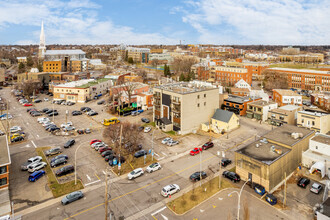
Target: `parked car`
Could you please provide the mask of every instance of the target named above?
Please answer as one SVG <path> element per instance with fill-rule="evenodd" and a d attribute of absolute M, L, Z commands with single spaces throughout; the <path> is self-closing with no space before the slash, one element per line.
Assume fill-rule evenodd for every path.
<path fill-rule="evenodd" d="M 214 146 L 213 142 L 209 142 L 205 143 L 202 147 L 203 150 L 206 150 L 213 147 Z"/>
<path fill-rule="evenodd" d="M 50 100 L 48 98 L 44 98 L 44 102 L 48 102 Z"/>
<path fill-rule="evenodd" d="M 92 145 L 94 143 L 98 142 L 102 142 L 102 141 L 98 139 L 94 139 L 90 141 L 90 145 Z"/>
<path fill-rule="evenodd" d="M 108 150 L 101 153 L 102 158 L 103 157 L 113 154 L 113 151 L 112 150 Z"/>
<path fill-rule="evenodd" d="M 99 114 L 93 110 L 92 110 L 88 112 L 87 113 L 88 116 L 94 116 Z"/>
<path fill-rule="evenodd" d="M 306 188 L 307 186 L 310 182 L 311 181 L 307 178 L 300 178 L 297 184 L 299 186 L 303 188 Z"/>
<path fill-rule="evenodd" d="M 111 150 L 113 149 L 110 147 L 100 147 L 98 150 L 98 151 L 100 154 L 106 151 Z"/>
<path fill-rule="evenodd" d="M 145 123 L 149 123 L 151 121 L 149 119 L 145 118 L 141 118 L 141 121 Z"/>
<path fill-rule="evenodd" d="M 73 192 L 67 195 L 61 200 L 61 204 L 64 205 L 66 205 L 70 203 L 80 199 L 84 197 L 84 194 L 80 191 L 77 191 Z"/>
<path fill-rule="evenodd" d="M 277 199 L 274 195 L 270 194 L 267 194 L 265 197 L 265 199 L 269 204 L 274 205 L 277 203 Z"/>
<path fill-rule="evenodd" d="M 91 148 L 95 149 L 96 146 L 99 146 L 104 147 L 106 144 L 103 142 L 95 142 L 89 146 L 91 146 Z"/>
<path fill-rule="evenodd" d="M 25 163 L 21 165 L 21 170 L 24 171 L 28 170 L 28 165 L 30 165 L 30 164 L 42 161 L 42 157 L 40 156 L 34 156 L 36 157 L 32 157 L 27 160 L 27 162 L 25 162 Z"/>
<path fill-rule="evenodd" d="M 66 103 L 69 107 L 70 106 L 75 105 L 75 102 L 70 102 L 70 101 Z"/>
<path fill-rule="evenodd" d="M 316 183 L 313 183 L 310 189 L 310 191 L 316 194 L 319 194 L 322 189 L 323 188 L 321 184 L 314 182 Z"/>
<path fill-rule="evenodd" d="M 25 107 L 32 106 L 32 104 L 30 103 L 25 103 L 23 106 Z"/>
<path fill-rule="evenodd" d="M 164 139 L 163 139 L 161 143 L 163 144 L 167 144 L 168 142 L 172 140 L 173 139 L 168 137 Z"/>
<path fill-rule="evenodd" d="M 64 128 L 68 126 L 72 126 L 74 124 L 72 122 L 69 122 L 61 124 L 61 128 Z"/>
<path fill-rule="evenodd" d="M 10 128 L 10 132 L 13 133 L 14 133 L 18 132 L 22 130 L 20 126 L 14 126 Z"/>
<path fill-rule="evenodd" d="M 53 148 L 49 150 L 48 149 L 45 153 L 46 156 L 50 156 L 58 154 L 62 152 L 62 149 L 60 147 L 56 147 L 54 148 Z"/>
<path fill-rule="evenodd" d="M 40 99 L 36 99 L 35 98 L 34 103 L 39 103 L 43 101 Z"/>
<path fill-rule="evenodd" d="M 190 180 L 193 181 L 200 181 L 201 176 L 203 180 L 204 179 L 208 176 L 207 175 L 206 172 L 202 171 L 200 171 L 202 172 L 198 171 L 194 173 L 190 176 Z"/>
<path fill-rule="evenodd" d="M 112 161 L 116 156 L 113 154 L 109 154 L 111 155 L 108 155 L 104 157 L 105 161 L 107 161 L 107 162 L 111 160 Z"/>
<path fill-rule="evenodd" d="M 39 170 L 37 171 L 36 171 L 29 175 L 28 179 L 30 182 L 34 182 L 36 181 L 44 175 L 45 175 L 45 171 L 43 170 Z"/>
<path fill-rule="evenodd" d="M 200 154 L 198 153 L 202 152 L 202 148 L 194 148 L 194 149 L 190 151 L 190 155 L 194 156 L 195 155 Z"/>
<path fill-rule="evenodd" d="M 145 129 L 143 128 L 145 127 L 141 126 L 139 128 L 138 126 L 138 131 L 141 131 Z"/>
<path fill-rule="evenodd" d="M 56 167 L 60 165 L 65 164 L 67 163 L 67 159 L 65 157 L 61 157 L 61 158 L 55 160 L 50 163 L 51 167 Z"/>
<path fill-rule="evenodd" d="M 105 100 L 100 100 L 102 101 L 98 101 L 97 104 L 97 105 L 101 105 L 105 103 Z"/>
<path fill-rule="evenodd" d="M 64 148 L 68 148 L 74 145 L 75 144 L 75 140 L 73 139 L 68 140 L 64 145 Z"/>
<path fill-rule="evenodd" d="M 140 112 L 136 111 L 132 111 L 131 114 L 132 116 L 136 116 L 140 114 Z"/>
<path fill-rule="evenodd" d="M 32 173 L 41 169 L 45 167 L 47 164 L 48 163 L 44 162 L 40 161 L 42 162 L 31 163 L 33 164 L 28 165 L 28 172 Z"/>
<path fill-rule="evenodd" d="M 50 121 L 50 119 L 46 117 L 41 117 L 37 119 L 38 123 L 44 123 L 42 122 Z"/>
<path fill-rule="evenodd" d="M 45 112 L 45 114 L 49 114 L 53 112 L 57 112 L 57 110 L 55 109 L 49 109 L 49 110 Z"/>
<path fill-rule="evenodd" d="M 84 132 L 87 134 L 91 133 L 91 129 L 87 128 L 86 128 Z"/>
<path fill-rule="evenodd" d="M 167 143 L 168 146 L 173 146 L 179 144 L 179 141 L 171 140 L 168 142 Z"/>
<path fill-rule="evenodd" d="M 64 130 L 66 132 L 75 130 L 75 127 L 71 126 L 67 126 L 63 128 L 63 132 Z"/>
<path fill-rule="evenodd" d="M 51 159 L 50 163 L 51 161 L 51 163 L 58 159 L 62 158 L 66 158 L 64 159 L 68 160 L 68 156 L 63 154 L 59 154 L 61 155 L 58 155 Z"/>
<path fill-rule="evenodd" d="M 228 171 L 224 171 L 222 175 L 227 178 L 234 182 L 239 182 L 240 180 L 240 176 L 237 174 L 233 172 Z"/>
<path fill-rule="evenodd" d="M 141 157 L 145 155 L 147 155 L 147 151 L 145 150 L 141 150 L 137 152 L 134 154 L 135 159 L 136 158 L 137 158 Z"/>
<path fill-rule="evenodd" d="M 81 115 L 82 115 L 82 112 L 80 111 L 73 111 L 72 114 L 72 116 Z"/>
<path fill-rule="evenodd" d="M 83 112 L 87 112 L 91 111 L 91 108 L 87 107 L 82 107 L 80 110 Z"/>
<path fill-rule="evenodd" d="M 223 158 L 221 161 L 221 165 L 222 167 L 226 167 L 228 165 L 232 163 L 232 161 L 231 160 L 227 158 Z"/>
<path fill-rule="evenodd" d="M 62 167 L 55 172 L 56 176 L 61 176 L 74 172 L 74 167 L 72 165 L 69 165 Z"/>
<path fill-rule="evenodd" d="M 84 130 L 80 129 L 76 130 L 78 134 L 84 134 Z"/>
<path fill-rule="evenodd" d="M 24 137 L 22 136 L 18 136 L 12 139 L 11 140 L 12 143 L 22 141 L 24 140 Z"/>
<path fill-rule="evenodd" d="M 142 168 L 138 168 L 132 171 L 128 174 L 128 179 L 131 180 L 136 178 L 144 174 L 143 170 Z"/>
<path fill-rule="evenodd" d="M 43 115 L 38 111 L 36 111 L 30 114 L 34 117 Z"/>
<path fill-rule="evenodd" d="M 144 132 L 147 133 L 151 131 L 151 127 L 145 127 Z"/>
<path fill-rule="evenodd" d="M 58 112 L 52 112 L 47 115 L 50 117 L 59 115 L 58 114 Z"/>
<path fill-rule="evenodd" d="M 165 186 L 161 191 L 161 195 L 165 197 L 168 197 L 169 195 L 173 195 L 173 194 L 178 192 L 179 190 L 180 192 L 180 187 L 176 184 L 172 184 Z"/>
<path fill-rule="evenodd" d="M 61 129 L 56 126 L 55 127 L 51 127 L 49 130 L 49 132 L 51 132 L 56 131 Z"/>
<path fill-rule="evenodd" d="M 265 189 L 262 185 L 258 184 L 254 184 L 254 188 L 255 192 L 262 196 L 263 195 L 264 195 L 266 191 L 265 190 Z"/>
<path fill-rule="evenodd" d="M 146 169 L 147 172 L 152 173 L 154 171 L 160 170 L 161 169 L 161 165 L 157 162 L 155 163 L 154 163 L 148 166 Z"/>

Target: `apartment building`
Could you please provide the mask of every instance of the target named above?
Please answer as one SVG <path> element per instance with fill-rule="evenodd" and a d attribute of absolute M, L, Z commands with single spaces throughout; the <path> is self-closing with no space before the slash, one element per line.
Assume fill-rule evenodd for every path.
<path fill-rule="evenodd" d="M 34 80 L 40 81 L 43 85 L 44 86 L 48 87 L 48 85 L 50 81 L 50 77 L 48 72 L 27 72 L 23 73 L 17 74 L 17 82 L 20 83 L 25 82 L 23 81 Z"/>
<path fill-rule="evenodd" d="M 286 105 L 275 109 L 269 110 L 268 113 L 268 123 L 275 126 L 281 126 L 287 124 L 292 125 L 296 125 L 297 121 L 297 115 L 298 111 L 302 110 L 302 108 L 301 106 L 293 105 Z"/>
<path fill-rule="evenodd" d="M 253 99 L 252 98 L 247 96 L 243 97 L 239 96 L 229 95 L 228 98 L 224 99 L 223 109 L 233 112 L 238 115 L 242 116 L 246 115 L 247 108 L 247 104 L 254 101 L 256 101 L 262 99 L 258 97 Z"/>
<path fill-rule="evenodd" d="M 18 63 L 21 63 L 26 64 L 27 62 L 27 57 L 18 57 L 16 58 Z"/>
<path fill-rule="evenodd" d="M 318 106 L 318 107 L 327 111 L 330 111 L 330 93 L 321 93 L 317 94 L 318 93 L 311 95 L 311 104 L 314 105 Z"/>
<path fill-rule="evenodd" d="M 84 51 L 80 50 L 47 50 L 44 54 L 44 59 L 45 59 L 43 63 L 44 71 L 51 72 L 65 72 L 67 71 L 72 72 L 76 72 L 87 71 L 88 67 L 88 61 L 90 61 L 86 58 L 86 54 Z"/>
<path fill-rule="evenodd" d="M 11 214 L 11 205 L 9 193 L 9 182 L 10 176 L 9 178 L 10 170 L 11 160 L 8 142 L 8 139 L 6 135 L 0 137 L 0 189 L 0 216 Z"/>
<path fill-rule="evenodd" d="M 106 78 L 103 78 L 98 80 L 92 79 L 87 79 L 70 82 L 62 84 L 54 85 L 53 86 L 53 99 L 56 100 L 64 100 L 74 102 L 84 103 L 88 100 L 95 98 L 97 96 L 101 96 L 109 91 L 109 88 L 113 85 L 111 80 Z"/>
<path fill-rule="evenodd" d="M 304 63 L 308 63 L 312 64 L 317 63 L 323 63 L 324 61 L 324 54 L 320 53 L 314 53 L 312 54 L 305 54 L 287 55 L 279 55 L 279 58 L 281 62 L 287 62 Z"/>
<path fill-rule="evenodd" d="M 236 59 L 236 62 L 226 62 L 226 66 L 231 67 L 236 67 L 243 68 L 247 69 L 248 74 L 251 75 L 252 75 L 253 78 L 257 78 L 261 76 L 263 71 L 269 67 L 269 65 L 268 63 L 258 62 L 249 62 L 238 59 Z"/>
<path fill-rule="evenodd" d="M 150 64 L 152 60 L 157 60 L 161 63 L 164 63 L 165 64 L 173 62 L 174 59 L 173 58 L 169 53 L 150 53 L 149 56 L 149 62 Z"/>
<path fill-rule="evenodd" d="M 143 48 L 128 47 L 126 48 L 127 52 L 128 59 L 129 58 L 131 57 L 135 63 L 148 63 L 149 61 L 149 57 L 150 49 L 148 48 Z"/>
<path fill-rule="evenodd" d="M 250 92 L 251 88 L 251 85 L 246 82 L 242 79 L 241 79 L 234 85 L 236 89 L 237 88 L 241 88 L 248 89 Z"/>
<path fill-rule="evenodd" d="M 310 139 L 309 145 L 309 149 L 302 153 L 302 165 L 307 168 L 311 170 L 309 171 L 312 172 L 315 170 L 313 168 L 320 170 L 322 178 L 326 175 L 330 178 L 330 136 L 328 135 L 320 134 L 316 134 L 315 136 Z"/>
<path fill-rule="evenodd" d="M 302 69 L 280 68 L 269 68 L 269 70 L 284 74 L 287 76 L 288 84 L 289 87 L 292 88 L 307 90 L 326 91 L 330 91 L 330 72 L 328 71 L 323 71 L 306 69 Z"/>
<path fill-rule="evenodd" d="M 231 86 L 235 85 L 238 81 L 242 79 L 251 85 L 252 83 L 252 74 L 248 73 L 247 69 L 243 68 L 234 67 L 218 66 L 213 66 L 212 65 L 210 73 L 211 71 L 210 77 L 215 79 L 216 82 L 220 82 L 227 85 Z"/>
<path fill-rule="evenodd" d="M 273 109 L 277 109 L 278 105 L 277 103 L 273 102 L 267 102 L 263 100 L 259 100 L 257 101 L 251 102 L 247 104 L 247 117 L 250 118 L 254 118 L 263 122 L 265 122 L 268 118 L 268 112 Z"/>
<path fill-rule="evenodd" d="M 309 145 L 309 140 L 314 136 L 314 132 L 307 129 L 301 128 L 291 125 L 284 125 L 269 132 L 263 136 L 259 140 L 240 149 L 235 152 L 235 157 L 236 173 L 240 175 L 241 179 L 244 181 L 250 180 L 251 182 L 259 184 L 265 187 L 265 190 L 271 193 L 284 183 L 285 173 L 287 177 L 297 169 L 302 160 L 302 152 L 307 150 Z"/>
<path fill-rule="evenodd" d="M 313 130 L 322 134 L 327 134 L 330 130 L 330 114 L 324 112 L 311 109 L 306 109 L 298 112 L 297 117 L 297 126 L 302 127 L 304 127 Z"/>
<path fill-rule="evenodd" d="M 298 105 L 302 106 L 302 96 L 296 93 L 291 90 L 281 89 L 274 89 L 273 92 L 273 100 L 278 103 L 279 106 L 282 106 L 290 104 L 291 105 Z"/>
<path fill-rule="evenodd" d="M 61 72 L 62 70 L 62 61 L 60 60 L 54 60 L 50 61 L 43 61 L 43 71 L 46 72 Z"/>
<path fill-rule="evenodd" d="M 154 87 L 153 90 L 154 99 L 153 104 L 153 119 L 158 127 L 165 131 L 173 130 L 182 135 L 197 131 L 200 127 L 200 125 L 211 118 L 215 111 L 219 106 L 219 89 L 213 87 L 201 86 L 191 83 L 184 83 L 173 83 Z"/>

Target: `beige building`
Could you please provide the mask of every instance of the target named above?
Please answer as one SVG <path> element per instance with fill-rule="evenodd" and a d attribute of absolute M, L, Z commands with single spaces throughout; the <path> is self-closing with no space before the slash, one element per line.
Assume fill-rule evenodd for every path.
<path fill-rule="evenodd" d="M 261 185 L 265 187 L 266 191 L 272 192 L 283 183 L 285 175 L 288 176 L 297 169 L 302 160 L 302 152 L 308 149 L 309 141 L 314 136 L 314 131 L 310 131 L 310 130 L 290 125 L 284 125 L 271 131 L 265 135 L 259 140 L 240 149 L 235 152 L 235 159 L 236 171 L 240 176 L 242 180 L 246 181 L 249 179 L 253 182 Z"/>
<path fill-rule="evenodd" d="M 271 101 L 267 102 L 263 100 L 259 100 L 257 101 L 251 102 L 247 104 L 247 117 L 250 118 L 254 118 L 258 120 L 265 121 L 268 119 L 268 112 L 273 109 L 275 109 L 278 107 L 277 103 Z"/>
<path fill-rule="evenodd" d="M 300 111 L 298 112 L 297 119 L 297 126 L 302 127 L 304 127 L 313 130 L 322 134 L 327 134 L 330 130 L 330 114 L 320 111 L 318 111 L 310 109 L 305 109 L 307 110 Z"/>
<path fill-rule="evenodd" d="M 4 85 L 3 84 L 5 81 L 5 69 L 4 68 L 0 68 L 0 85 Z"/>
<path fill-rule="evenodd" d="M 183 135 L 188 133 L 195 132 L 199 129 L 201 124 L 209 120 L 219 106 L 219 89 L 211 87 L 199 87 L 192 83 L 173 83 L 155 87 L 153 90 L 154 99 L 153 106 L 153 121 L 155 121 L 157 126 L 166 131 L 173 130 Z"/>
<path fill-rule="evenodd" d="M 296 125 L 297 121 L 297 112 L 301 110 L 302 108 L 301 106 L 291 105 L 287 105 L 276 109 L 269 110 L 268 113 L 268 123 L 272 125 L 279 126 L 281 126 L 285 124 L 294 125 Z"/>
<path fill-rule="evenodd" d="M 237 115 L 232 112 L 220 109 L 216 109 L 215 113 L 214 114 L 211 119 L 211 124 L 209 127 L 209 122 L 202 124 L 202 130 L 208 132 L 211 127 L 211 131 L 218 134 L 219 133 L 228 132 L 235 129 L 239 127 L 239 119 Z"/>

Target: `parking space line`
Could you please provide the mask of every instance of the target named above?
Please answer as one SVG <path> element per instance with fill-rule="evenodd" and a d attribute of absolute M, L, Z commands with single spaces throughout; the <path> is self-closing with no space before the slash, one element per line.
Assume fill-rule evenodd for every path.
<path fill-rule="evenodd" d="M 96 173 L 94 173 L 95 175 L 98 179 L 99 181 L 100 179 Z"/>
<path fill-rule="evenodd" d="M 33 141 L 31 139 L 31 142 L 36 149 L 37 147 Z"/>
<path fill-rule="evenodd" d="M 105 176 L 106 174 L 106 173 L 103 169 L 102 171 Z"/>
<path fill-rule="evenodd" d="M 102 181 L 100 179 L 86 184 L 84 184 L 85 188 L 86 186 Z"/>
<path fill-rule="evenodd" d="M 91 179 L 86 173 L 86 177 L 87 177 L 90 182 L 91 180 Z"/>
<path fill-rule="evenodd" d="M 167 156 L 167 154 L 163 152 L 161 153 L 166 156 Z"/>
<path fill-rule="evenodd" d="M 154 153 L 158 158 L 159 156 L 157 153 Z"/>
<path fill-rule="evenodd" d="M 152 216 L 157 214 L 167 208 L 165 205 L 164 207 L 158 210 L 151 214 Z"/>
<path fill-rule="evenodd" d="M 165 158 L 166 157 L 160 157 L 162 158 L 158 158 L 157 160 L 161 160 Z"/>

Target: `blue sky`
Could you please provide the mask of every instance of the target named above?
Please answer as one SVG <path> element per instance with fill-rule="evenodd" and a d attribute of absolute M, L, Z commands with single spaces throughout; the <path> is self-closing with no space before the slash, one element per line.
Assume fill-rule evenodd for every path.
<path fill-rule="evenodd" d="M 197 0 L 193 1 L 189 0 L 0 0 L 0 44 L 38 44 L 41 20 L 45 25 L 46 44 L 178 44 L 180 40 L 186 44 L 202 44 L 206 43 L 223 45 L 228 44 L 259 44 L 312 45 L 330 44 L 330 0 Z"/>

